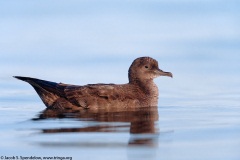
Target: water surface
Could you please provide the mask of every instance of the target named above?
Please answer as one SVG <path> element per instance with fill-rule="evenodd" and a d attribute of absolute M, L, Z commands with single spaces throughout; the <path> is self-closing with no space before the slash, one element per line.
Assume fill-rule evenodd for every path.
<path fill-rule="evenodd" d="M 44 110 L 44 106 L 32 89 L 32 92 L 19 95 L 15 93 L 9 95 L 1 100 L 1 114 L 0 118 L 1 134 L 1 155 L 12 156 L 50 156 L 71 157 L 74 159 L 126 159 L 193 159 L 237 159 L 240 157 L 238 148 L 240 147 L 239 134 L 240 133 L 239 120 L 240 115 L 238 106 L 233 106 L 225 104 L 220 106 L 210 104 L 194 106 L 195 101 L 188 100 L 188 105 L 182 105 L 180 102 L 178 106 L 163 105 L 151 109 L 149 108 L 132 112 L 123 112 L 94 114 L 88 113 L 69 113 L 65 114 Z M 171 98 L 171 101 L 177 102 L 182 99 L 181 98 Z"/>

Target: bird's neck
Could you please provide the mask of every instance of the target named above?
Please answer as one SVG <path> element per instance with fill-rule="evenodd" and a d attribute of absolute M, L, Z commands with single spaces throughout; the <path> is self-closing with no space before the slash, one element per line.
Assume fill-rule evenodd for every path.
<path fill-rule="evenodd" d="M 157 86 L 154 82 L 153 79 L 143 80 L 137 79 L 133 79 L 135 80 L 130 81 L 130 84 L 132 84 L 138 87 L 146 96 L 153 97 L 158 97 L 158 90 Z"/>

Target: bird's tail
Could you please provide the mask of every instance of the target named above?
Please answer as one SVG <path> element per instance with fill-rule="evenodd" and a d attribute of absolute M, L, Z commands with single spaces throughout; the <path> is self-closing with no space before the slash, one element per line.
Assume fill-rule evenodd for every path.
<path fill-rule="evenodd" d="M 23 81 L 28 82 L 36 91 L 46 106 L 52 106 L 55 101 L 60 97 L 64 97 L 64 88 L 60 85 L 57 83 L 44 80 L 36 79 L 37 78 L 23 77 L 19 76 L 15 76 L 13 77 Z"/>

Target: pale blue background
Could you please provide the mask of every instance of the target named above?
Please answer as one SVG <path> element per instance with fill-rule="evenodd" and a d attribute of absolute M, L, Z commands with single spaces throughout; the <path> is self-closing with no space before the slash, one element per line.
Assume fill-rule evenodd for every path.
<path fill-rule="evenodd" d="M 158 60 L 160 68 L 173 73 L 174 78 L 162 77 L 156 80 L 160 93 L 159 107 L 167 107 L 171 109 L 159 109 L 162 119 L 160 128 L 176 130 L 175 138 L 177 144 L 172 146 L 168 143 L 158 150 L 157 158 L 162 157 L 169 159 L 179 159 L 182 155 L 185 159 L 201 159 L 198 155 L 205 156 L 203 159 L 239 159 L 239 127 L 240 70 L 240 1 L 235 0 L 127 0 L 0 0 L 0 95 L 1 127 L 7 127 L 7 132 L 1 131 L 5 140 L 0 148 L 11 154 L 11 146 L 19 151 L 19 144 L 24 144 L 25 140 L 20 138 L 19 132 L 14 132 L 15 128 L 19 128 L 19 122 L 30 118 L 44 107 L 34 91 L 29 85 L 11 78 L 14 75 L 29 76 L 53 81 L 78 84 L 97 83 L 127 83 L 127 69 L 134 59 L 140 56 L 150 56 Z M 231 124 L 224 128 L 209 130 L 207 122 L 211 122 L 210 128 L 218 127 L 218 124 Z M 193 133 L 185 130 L 179 134 L 177 129 L 186 126 L 193 129 Z M 198 132 L 194 130 L 195 122 L 204 129 Z M 20 128 L 36 125 L 29 122 L 20 125 Z M 31 153 L 37 153 L 38 149 L 30 145 Z M 201 143 L 206 135 L 211 135 L 206 142 Z M 121 149 L 115 151 L 124 157 L 118 159 L 125 159 Z M 204 108 L 198 112 L 194 107 Z M 165 139 L 174 141 L 171 136 Z M 189 150 L 195 147 L 199 148 L 196 150 Z M 193 152 L 189 156 L 186 151 Z M 219 149 L 213 152 L 213 148 Z M 218 140 L 212 141 L 214 137 Z M 227 134 L 228 139 L 224 139 Z"/>
<path fill-rule="evenodd" d="M 162 90 L 172 91 L 168 94 L 182 94 L 186 91 L 193 95 L 216 93 L 227 91 L 234 92 L 240 83 L 240 53 L 240 11 L 240 1 L 234 0 L 214 0 L 210 1 L 204 0 L 147 0 L 131 1 L 123 0 L 119 1 L 71 0 L 67 1 L 63 0 L 33 1 L 29 0 L 7 1 L 1 0 L 0 5 L 0 69 L 1 83 L 13 81 L 11 76 L 16 75 L 29 76 L 56 81 L 81 84 L 92 83 L 127 83 L 127 70 L 132 61 L 139 56 L 150 56 L 158 60 L 162 69 L 173 72 L 174 80 L 163 78 L 156 80 Z"/>

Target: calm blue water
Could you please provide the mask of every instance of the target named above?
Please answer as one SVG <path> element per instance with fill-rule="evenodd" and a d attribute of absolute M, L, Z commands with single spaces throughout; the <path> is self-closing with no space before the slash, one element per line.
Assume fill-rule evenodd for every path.
<path fill-rule="evenodd" d="M 152 0 L 128 1 L 81 1 L 71 0 L 31 1 L 27 0 L 13 1 L 0 1 L 0 142 L 0 156 L 38 156 L 43 158 L 48 156 L 69 157 L 76 159 L 109 159 L 123 160 L 156 159 L 210 160 L 214 159 L 223 160 L 240 160 L 240 144 L 240 114 L 239 110 L 240 90 L 240 29 L 240 2 L 235 0 L 215 0 L 211 1 L 199 0 L 164 0 L 156 1 Z M 145 116 L 142 112 L 135 114 L 129 113 L 121 115 L 100 115 L 104 119 L 88 117 L 54 118 L 36 120 L 45 108 L 35 92 L 28 84 L 12 78 L 13 75 L 30 76 L 48 80 L 82 85 L 89 83 L 127 83 L 127 69 L 134 59 L 141 56 L 149 56 L 158 60 L 160 68 L 173 73 L 174 78 L 161 77 L 156 80 L 160 93 L 158 110 L 157 115 L 151 114 L 142 121 Z"/>

